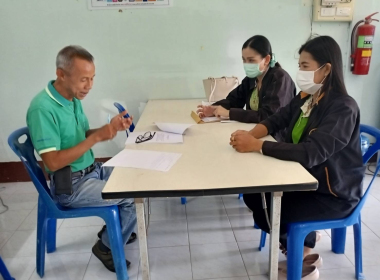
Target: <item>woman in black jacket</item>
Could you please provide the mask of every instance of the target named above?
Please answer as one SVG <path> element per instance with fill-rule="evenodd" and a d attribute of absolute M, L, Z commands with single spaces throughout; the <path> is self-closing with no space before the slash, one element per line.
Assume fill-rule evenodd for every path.
<path fill-rule="evenodd" d="M 266 37 L 260 35 L 256 35 L 247 40 L 242 47 L 242 56 L 245 70 L 247 77 L 244 78 L 241 84 L 228 95 L 226 99 L 217 102 L 210 106 L 198 106 L 198 112 L 201 117 L 219 116 L 228 118 L 231 120 L 247 123 L 258 123 L 266 119 L 270 116 L 289 103 L 296 94 L 296 90 L 295 85 L 288 73 L 276 62 L 270 43 Z M 246 110 L 242 109 L 245 105 Z M 279 136 L 276 139 L 281 140 Z"/>
<path fill-rule="evenodd" d="M 354 99 L 348 95 L 344 84 L 342 58 L 341 51 L 335 40 L 327 36 L 319 36 L 305 43 L 299 50 L 299 64 L 300 70 L 297 75 L 297 83 L 302 92 L 293 99 L 290 104 L 259 124 L 250 131 L 237 131 L 231 135 L 230 144 L 239 152 L 260 152 L 264 155 L 274 157 L 278 159 L 299 162 L 319 181 L 319 189 L 315 192 L 300 192 L 284 193 L 281 208 L 280 241 L 285 251 L 287 238 L 286 233 L 288 223 L 312 220 L 337 219 L 348 216 L 358 204 L 362 194 L 362 181 L 364 174 L 360 143 L 360 115 L 358 106 Z M 253 212 L 254 220 L 262 230 L 269 232 L 260 194 L 244 194 L 244 202 Z M 285 142 L 280 143 L 258 140 L 266 135 L 274 133 L 288 127 Z M 316 240 L 316 233 L 312 232 L 305 239 L 304 257 L 314 248 Z M 270 194 L 266 194 L 269 203 Z"/>

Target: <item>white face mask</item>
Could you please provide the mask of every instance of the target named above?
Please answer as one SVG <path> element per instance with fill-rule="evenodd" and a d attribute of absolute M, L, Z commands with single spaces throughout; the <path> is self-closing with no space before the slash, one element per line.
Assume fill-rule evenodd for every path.
<path fill-rule="evenodd" d="M 326 77 L 324 78 L 320 84 L 318 84 L 314 83 L 314 74 L 323 67 L 326 65 L 322 65 L 321 67 L 314 71 L 305 71 L 299 70 L 296 77 L 296 82 L 299 88 L 304 92 L 311 95 L 315 94 L 318 90 L 320 90 L 323 85 L 323 81 L 324 81 Z"/>

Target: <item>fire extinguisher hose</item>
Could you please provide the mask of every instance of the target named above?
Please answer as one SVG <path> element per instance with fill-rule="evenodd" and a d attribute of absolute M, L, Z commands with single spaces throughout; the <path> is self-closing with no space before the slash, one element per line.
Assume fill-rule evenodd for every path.
<path fill-rule="evenodd" d="M 360 24 L 366 22 L 363 20 L 361 20 L 357 22 L 354 27 L 351 34 L 351 70 L 352 70 L 354 63 L 354 58 L 353 56 L 355 52 L 355 42 L 356 36 L 355 36 L 357 29 Z"/>

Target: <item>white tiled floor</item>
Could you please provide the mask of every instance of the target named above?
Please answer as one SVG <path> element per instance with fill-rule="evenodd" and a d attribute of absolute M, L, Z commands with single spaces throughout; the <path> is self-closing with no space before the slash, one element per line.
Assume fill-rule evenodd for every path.
<path fill-rule="evenodd" d="M 261 252 L 257 250 L 261 231 L 253 229 L 252 213 L 248 211 L 243 202 L 235 195 L 199 198 L 189 197 L 187 206 L 181 205 L 179 198 L 153 198 L 151 222 L 149 230 L 148 242 L 152 280 L 194 280 L 266 280 L 268 269 L 268 246 Z M 0 216 L 0 253 L 11 273 L 17 280 L 40 279 L 35 270 L 37 195 L 32 183 L 16 183 L 12 184 L 0 184 L 0 195 L 10 209 Z M 46 256 L 45 280 L 55 279 L 76 280 L 116 279 L 115 274 L 105 269 L 98 259 L 92 255 L 91 249 L 96 240 L 96 234 L 104 224 L 100 218 L 87 218 L 58 221 L 57 244 L 57 251 Z M 378 219 L 380 211 L 380 179 L 378 179 L 362 212 L 362 221 L 364 272 L 367 280 L 380 279 L 380 220 Z M 348 229 L 345 255 L 337 255 L 331 252 L 330 231 L 322 232 L 324 236 L 315 249 L 324 258 L 324 265 L 320 272 L 320 280 L 339 280 L 354 279 L 354 257 L 352 229 Z M 125 247 L 126 257 L 133 263 L 129 271 L 130 280 L 141 280 L 141 273 L 139 265 L 139 247 L 137 242 Z"/>

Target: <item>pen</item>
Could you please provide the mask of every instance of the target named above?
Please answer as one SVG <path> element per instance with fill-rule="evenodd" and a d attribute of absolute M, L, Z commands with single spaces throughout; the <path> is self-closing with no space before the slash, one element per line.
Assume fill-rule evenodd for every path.
<path fill-rule="evenodd" d="M 119 113 L 120 113 L 124 111 L 125 111 L 124 107 L 120 104 L 116 102 L 115 101 L 114 106 L 118 109 Z M 136 126 L 132 123 L 129 128 L 129 131 L 132 132 L 134 131 L 135 127 Z M 127 114 L 122 117 L 126 118 L 130 118 L 130 116 L 127 112 Z M 127 138 L 128 136 L 128 131 L 127 133 Z"/>

